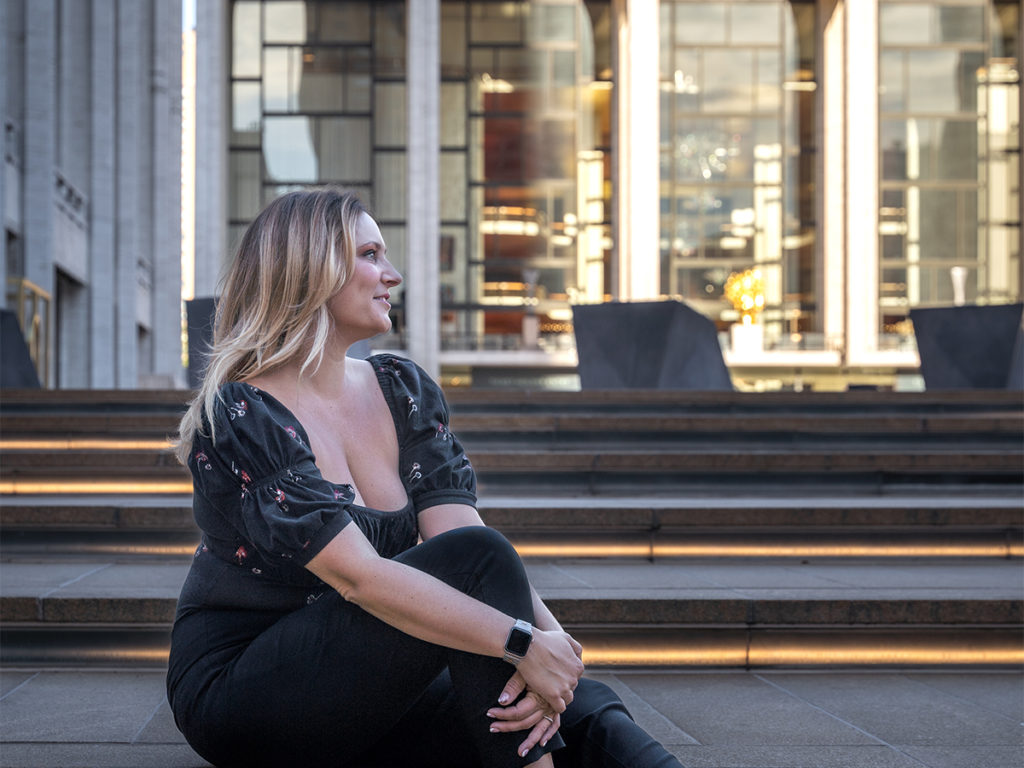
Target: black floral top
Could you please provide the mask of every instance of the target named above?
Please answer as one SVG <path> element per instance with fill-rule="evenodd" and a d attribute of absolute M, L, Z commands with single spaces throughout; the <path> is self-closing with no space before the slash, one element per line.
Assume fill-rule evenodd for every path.
<path fill-rule="evenodd" d="M 229 383 L 222 387 L 215 411 L 215 439 L 197 435 L 188 464 L 194 479 L 193 513 L 203 536 L 178 603 L 178 619 L 205 607 L 289 611 L 315 600 L 329 588 L 304 567 L 346 525 L 355 522 L 382 556 L 390 558 L 416 544 L 418 536 L 417 512 L 443 503 L 476 503 L 475 474 L 460 444 L 448 429 L 449 411 L 440 388 L 415 363 L 389 354 L 369 357 L 393 418 L 399 445 L 399 469 L 409 502 L 399 511 L 379 511 L 355 504 L 352 486 L 329 483 L 320 476 L 305 430 L 292 413 L 272 396 L 249 384 Z"/>

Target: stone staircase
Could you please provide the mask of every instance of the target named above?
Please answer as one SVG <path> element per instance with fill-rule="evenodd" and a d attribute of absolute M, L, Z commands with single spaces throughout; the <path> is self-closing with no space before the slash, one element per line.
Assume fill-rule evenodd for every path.
<path fill-rule="evenodd" d="M 877 664 L 1020 664 L 1024 609 L 1024 405 L 1018 392 L 884 393 L 509 392 L 458 390 L 451 393 L 452 427 L 465 444 L 480 478 L 481 513 L 489 524 L 503 531 L 524 555 L 536 586 L 566 626 L 585 643 L 589 666 L 803 666 Z M 6 665 L 163 664 L 175 599 L 197 538 L 191 519 L 188 476 L 168 450 L 187 392 L 5 391 L 0 398 L 0 634 L 0 662 Z"/>

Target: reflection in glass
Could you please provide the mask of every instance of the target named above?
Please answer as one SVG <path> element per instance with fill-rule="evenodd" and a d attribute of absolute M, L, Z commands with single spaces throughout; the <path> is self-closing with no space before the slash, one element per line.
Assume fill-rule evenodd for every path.
<path fill-rule="evenodd" d="M 260 3 L 246 0 L 237 0 L 233 6 L 232 31 L 232 77 L 260 77 Z"/>
<path fill-rule="evenodd" d="M 730 42 L 734 44 L 747 44 L 751 43 L 774 44 L 779 43 L 781 7 L 776 3 L 736 3 L 732 5 L 730 16 Z"/>
<path fill-rule="evenodd" d="M 306 42 L 307 24 L 306 14 L 307 4 L 304 0 L 276 0 L 263 4 L 264 16 L 264 41 L 274 43 L 301 43 Z"/>
<path fill-rule="evenodd" d="M 261 117 L 260 100 L 260 82 L 236 81 L 232 86 L 232 145 L 258 146 L 260 138 L 260 121 Z"/>
<path fill-rule="evenodd" d="M 303 116 L 273 117 L 268 116 L 264 118 L 263 155 L 268 178 L 277 181 L 296 181 L 313 183 L 318 180 L 318 166 L 313 134 L 313 123 L 311 118 Z"/>
<path fill-rule="evenodd" d="M 767 305 L 762 317 L 767 345 L 790 343 L 782 335 L 816 329 L 815 198 L 817 116 L 814 75 L 817 68 L 815 4 L 777 0 L 709 3 L 662 2 L 662 19 L 673 31 L 671 61 L 663 63 L 662 104 L 673 106 L 673 115 L 661 122 L 662 225 L 661 229 L 662 293 L 678 296 L 716 321 L 722 331 L 738 318 L 731 304 L 722 298 L 722 287 L 730 274 L 757 267 L 761 271 Z"/>

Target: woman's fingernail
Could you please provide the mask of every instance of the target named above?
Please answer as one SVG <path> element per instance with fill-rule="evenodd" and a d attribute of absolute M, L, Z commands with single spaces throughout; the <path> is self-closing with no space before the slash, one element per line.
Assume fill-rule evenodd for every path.
<path fill-rule="evenodd" d="M 527 754 L 529 750 L 524 748 L 520 753 L 520 757 L 525 757 Z"/>
<path fill-rule="evenodd" d="M 492 719 L 496 719 L 496 714 L 492 713 L 491 711 L 487 711 L 486 714 L 487 717 Z"/>
<path fill-rule="evenodd" d="M 509 699 L 509 695 L 505 692 L 502 692 L 498 699 L 499 703 L 503 705 L 507 703 Z"/>
<path fill-rule="evenodd" d="M 499 732 L 497 728 L 496 727 L 492 725 L 489 729 L 490 733 L 497 733 Z"/>

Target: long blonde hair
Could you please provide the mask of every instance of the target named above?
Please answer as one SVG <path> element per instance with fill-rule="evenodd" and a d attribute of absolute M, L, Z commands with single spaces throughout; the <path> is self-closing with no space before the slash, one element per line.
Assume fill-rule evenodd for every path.
<path fill-rule="evenodd" d="M 329 186 L 289 192 L 267 204 L 248 228 L 224 277 L 215 315 L 213 340 L 203 381 L 180 423 L 176 454 L 185 465 L 195 436 L 204 432 L 204 417 L 212 435 L 214 409 L 220 387 L 225 383 L 255 377 L 301 358 L 301 371 L 319 368 L 333 323 L 326 306 L 327 301 L 344 286 L 352 272 L 355 246 L 352 238 L 357 221 L 367 209 L 354 193 Z"/>

